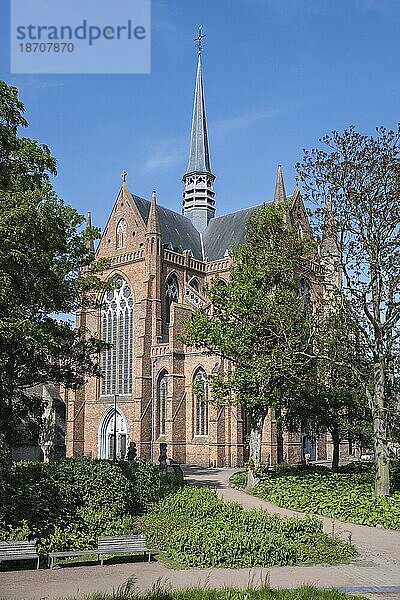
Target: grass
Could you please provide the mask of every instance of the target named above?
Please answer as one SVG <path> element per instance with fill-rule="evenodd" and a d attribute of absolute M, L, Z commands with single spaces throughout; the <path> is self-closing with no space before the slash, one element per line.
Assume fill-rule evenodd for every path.
<path fill-rule="evenodd" d="M 343 468 L 337 473 L 332 473 L 329 469 L 322 467 L 290 467 L 267 472 L 261 476 L 260 480 L 253 490 L 253 494 L 271 502 L 281 507 L 304 512 L 308 514 L 317 514 L 352 523 L 373 526 L 380 526 L 390 529 L 400 529 L 400 489 L 398 471 L 394 470 L 392 479 L 393 487 L 391 495 L 387 497 L 378 497 L 374 495 L 373 467 L 362 465 L 350 465 Z M 230 477 L 231 486 L 241 489 L 245 488 L 247 476 L 245 472 L 239 472 Z"/>
<path fill-rule="evenodd" d="M 218 590 L 193 588 L 177 591 L 173 591 L 158 585 L 153 591 L 142 594 L 136 593 L 128 584 L 127 588 L 122 588 L 110 594 L 98 593 L 79 598 L 79 600 L 351 600 L 367 600 L 363 597 L 346 594 L 333 589 L 327 590 L 320 590 L 314 587 L 308 586 L 292 590 L 283 589 L 277 590 L 273 590 L 268 586 L 264 586 L 258 589 L 250 588 L 244 590 L 240 590 L 228 588 Z M 67 600 L 78 600 L 78 598 L 70 598 Z"/>

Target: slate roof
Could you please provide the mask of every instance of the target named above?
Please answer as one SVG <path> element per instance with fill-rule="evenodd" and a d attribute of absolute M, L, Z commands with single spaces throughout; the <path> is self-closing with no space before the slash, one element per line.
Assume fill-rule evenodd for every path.
<path fill-rule="evenodd" d="M 175 251 L 192 250 L 194 259 L 213 261 L 226 257 L 233 241 L 237 245 L 243 243 L 245 238 L 245 223 L 261 205 L 254 206 L 221 216 L 212 218 L 202 236 L 192 224 L 188 218 L 173 211 L 157 204 L 157 213 L 161 230 L 162 244 L 171 243 Z M 135 195 L 131 195 L 145 223 L 147 223 L 150 209 L 150 201 Z"/>
<path fill-rule="evenodd" d="M 200 234 L 195 228 L 188 218 L 162 206 L 157 205 L 157 213 L 161 231 L 162 243 L 165 244 L 171 243 L 174 249 L 179 252 L 186 250 L 192 250 L 194 258 L 202 260 L 203 256 Z M 138 196 L 131 194 L 138 209 L 145 223 L 147 223 L 150 209 L 150 202 Z"/>
<path fill-rule="evenodd" d="M 246 209 L 211 219 L 206 230 L 203 233 L 204 257 L 211 261 L 225 257 L 231 246 L 233 241 L 238 245 L 244 242 L 245 236 L 245 223 L 259 206 L 255 206 Z"/>
<path fill-rule="evenodd" d="M 206 117 L 205 102 L 202 73 L 201 56 L 199 52 L 196 80 L 190 143 L 189 160 L 186 173 L 198 172 L 203 173 L 211 173 Z"/>

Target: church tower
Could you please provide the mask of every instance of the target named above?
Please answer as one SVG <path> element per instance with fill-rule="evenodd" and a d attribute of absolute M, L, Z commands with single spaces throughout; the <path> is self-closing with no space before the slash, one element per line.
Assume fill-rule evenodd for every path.
<path fill-rule="evenodd" d="M 201 59 L 202 47 L 202 38 L 205 37 L 200 26 L 198 38 L 196 38 L 198 51 L 198 60 L 192 122 L 188 167 L 182 179 L 185 185 L 183 196 L 182 214 L 190 219 L 195 228 L 201 233 L 207 228 L 209 221 L 215 216 L 215 205 L 213 185 L 215 178 L 211 171 L 208 140 L 204 92 L 202 73 L 202 63 Z"/>

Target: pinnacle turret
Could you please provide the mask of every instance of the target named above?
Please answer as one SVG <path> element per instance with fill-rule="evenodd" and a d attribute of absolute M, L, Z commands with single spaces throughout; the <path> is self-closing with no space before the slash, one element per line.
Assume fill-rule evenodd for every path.
<path fill-rule="evenodd" d="M 160 227 L 157 210 L 156 193 L 157 192 L 153 191 L 151 201 L 148 219 L 147 224 L 146 233 L 155 234 L 160 234 L 161 232 Z"/>
<path fill-rule="evenodd" d="M 285 189 L 281 164 L 279 164 L 278 167 L 276 183 L 274 198 L 273 202 L 276 203 L 286 202 L 287 199 Z"/>
<path fill-rule="evenodd" d="M 93 256 L 95 254 L 94 241 L 92 236 L 90 235 L 87 239 L 86 244 L 89 251 Z M 91 212 L 88 212 L 86 221 L 86 225 L 85 229 L 89 231 L 92 226 L 91 217 Z"/>

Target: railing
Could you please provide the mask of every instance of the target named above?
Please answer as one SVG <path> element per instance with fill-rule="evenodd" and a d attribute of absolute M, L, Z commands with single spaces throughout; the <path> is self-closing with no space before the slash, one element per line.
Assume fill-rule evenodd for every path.
<path fill-rule="evenodd" d="M 171 250 L 164 249 L 164 260 L 165 260 L 174 264 L 184 266 L 185 258 L 183 254 L 178 253 Z"/>
<path fill-rule="evenodd" d="M 206 266 L 205 262 L 192 258 L 190 258 L 189 265 L 190 269 L 195 270 L 206 273 Z"/>
<path fill-rule="evenodd" d="M 142 260 L 144 257 L 144 248 L 139 250 L 135 251 L 117 255 L 110 257 L 110 261 L 111 265 L 117 265 L 135 261 L 138 260 Z"/>
<path fill-rule="evenodd" d="M 217 261 L 211 262 L 207 264 L 207 273 L 211 273 L 216 272 L 228 270 L 231 267 L 232 263 L 231 259 L 228 257 L 229 258 L 222 259 Z"/>

